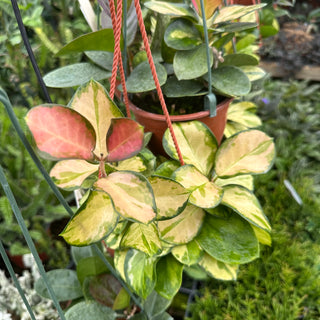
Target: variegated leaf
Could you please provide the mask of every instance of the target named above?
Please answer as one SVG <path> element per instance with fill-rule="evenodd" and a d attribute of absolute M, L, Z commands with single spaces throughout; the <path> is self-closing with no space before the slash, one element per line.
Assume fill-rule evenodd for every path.
<path fill-rule="evenodd" d="M 163 240 L 170 243 L 177 244 L 184 244 L 189 242 L 196 237 L 200 230 L 202 225 L 205 214 L 204 210 L 195 206 L 188 204 L 184 211 L 177 216 L 168 220 L 160 221 L 158 223 L 158 227 L 160 231 L 160 235 Z"/>
<path fill-rule="evenodd" d="M 148 223 L 156 217 L 156 207 L 151 185 L 149 183 L 143 176 L 137 173 L 121 171 L 112 173 L 105 178 L 99 179 L 94 186 L 98 189 L 102 190 L 109 194 L 114 204 L 116 211 L 125 218 L 144 223 Z"/>
<path fill-rule="evenodd" d="M 169 160 L 163 163 L 158 167 L 157 168 L 154 173 L 156 175 L 170 178 L 175 170 L 179 168 L 180 167 L 180 163 L 178 161 L 174 160 Z"/>
<path fill-rule="evenodd" d="M 87 200 L 79 209 L 69 222 L 61 234 L 68 243 L 74 246 L 85 246 L 97 242 L 112 232 L 116 225 L 119 217 L 115 211 L 109 196 L 102 192 L 93 191 L 90 195 Z"/>
<path fill-rule="evenodd" d="M 255 226 L 256 225 L 251 225 L 257 238 L 260 243 L 265 245 L 270 246 L 272 245 L 272 241 L 271 236 L 269 232 Z"/>
<path fill-rule="evenodd" d="M 199 263 L 200 266 L 212 277 L 221 280 L 236 280 L 237 278 L 238 265 L 234 264 L 227 264 L 223 262 L 219 261 L 212 257 L 208 254 L 205 253 Z"/>
<path fill-rule="evenodd" d="M 198 121 L 192 121 L 190 122 L 173 123 L 173 127 L 182 155 L 183 159 L 186 164 L 192 164 L 207 177 L 211 172 L 217 147 L 217 141 L 213 134 L 206 125 Z M 172 138 L 168 129 L 167 129 L 163 138 L 163 146 L 168 155 L 174 159 L 179 160 Z"/>
<path fill-rule="evenodd" d="M 205 15 L 206 19 L 208 19 L 212 16 L 214 12 L 217 8 L 222 2 L 222 0 L 205 0 L 204 3 Z M 192 2 L 200 16 L 202 16 L 201 5 L 201 4 L 200 0 L 193 0 Z"/>
<path fill-rule="evenodd" d="M 226 186 L 224 189 L 222 204 L 226 205 L 234 210 L 250 223 L 262 229 L 267 230 L 271 230 L 270 225 L 262 210 L 261 206 L 258 200 L 253 193 L 243 187 L 239 186 Z"/>
<path fill-rule="evenodd" d="M 53 180 L 58 187 L 66 189 L 71 189 L 79 188 L 87 177 L 88 177 L 99 169 L 99 164 L 92 164 L 84 160 L 62 160 L 55 164 L 51 170 L 50 175 Z"/>
<path fill-rule="evenodd" d="M 256 237 L 249 223 L 236 214 L 231 215 L 229 218 L 219 218 L 207 214 L 200 233 L 196 239 L 202 249 L 206 251 L 209 255 L 218 260 L 228 264 L 242 264 L 247 263 L 255 259 L 259 256 L 259 245 Z"/>
<path fill-rule="evenodd" d="M 181 287 L 182 279 L 183 265 L 176 260 L 172 255 L 168 255 L 163 257 L 158 261 L 156 269 L 157 273 L 157 280 L 155 288 L 155 291 L 163 297 L 169 300 L 173 298 L 180 288 Z"/>
<path fill-rule="evenodd" d="M 195 240 L 192 241 L 184 245 L 176 246 L 173 248 L 171 252 L 174 257 L 181 263 L 189 266 L 198 263 L 201 258 L 203 254 L 203 251 Z"/>
<path fill-rule="evenodd" d="M 248 130 L 250 131 L 241 132 L 223 142 L 216 155 L 215 164 L 215 173 L 220 177 L 224 177 L 233 176 L 239 174 L 255 174 L 267 172 L 269 170 L 273 163 L 275 155 L 275 150 L 273 140 L 263 132 L 258 130 Z"/>
<path fill-rule="evenodd" d="M 267 73 L 261 68 L 256 66 L 240 66 L 240 68 L 247 76 L 251 82 L 258 80 L 259 80 L 265 77 Z"/>
<path fill-rule="evenodd" d="M 191 165 L 184 165 L 176 170 L 172 175 L 173 180 L 174 179 L 182 185 L 188 190 L 191 192 L 193 191 L 200 186 L 206 184 L 210 180 L 200 172 L 195 166 Z"/>
<path fill-rule="evenodd" d="M 248 129 L 248 128 L 238 123 L 230 121 L 228 121 L 224 130 L 224 134 L 226 138 L 228 138 L 242 131 L 244 131 Z"/>
<path fill-rule="evenodd" d="M 155 286 L 156 279 L 155 274 L 155 266 L 156 258 L 150 257 L 144 253 L 138 250 L 130 249 L 127 254 L 125 260 L 124 268 L 126 277 L 126 281 L 141 298 L 146 299 L 153 290 Z"/>
<path fill-rule="evenodd" d="M 242 186 L 251 191 L 255 190 L 254 189 L 254 180 L 252 176 L 250 175 L 241 175 L 237 176 L 228 178 L 221 179 L 223 178 L 218 178 L 215 180 L 215 184 L 221 187 L 229 185 L 238 185 Z"/>
<path fill-rule="evenodd" d="M 115 228 L 109 236 L 105 239 L 104 240 L 107 245 L 107 247 L 114 250 L 118 250 L 120 247 L 120 243 L 126 228 L 128 221 L 126 220 L 121 220 L 121 218 L 119 218 L 119 221 Z"/>
<path fill-rule="evenodd" d="M 107 139 L 106 139 L 108 155 L 107 157 L 107 161 L 112 162 L 124 160 L 128 158 L 132 157 L 138 154 L 143 147 L 144 137 L 144 132 L 143 127 L 133 120 L 126 118 L 115 118 L 111 119 L 111 123 L 107 135 Z"/>
<path fill-rule="evenodd" d="M 156 202 L 157 208 L 157 219 L 161 220 L 170 218 L 179 214 L 185 207 L 187 203 L 189 196 L 189 192 L 182 186 L 178 183 L 171 179 L 157 176 L 153 176 L 148 179 L 152 187 Z"/>
<path fill-rule="evenodd" d="M 139 155 L 138 155 L 131 158 L 121 161 L 120 161 L 115 165 L 108 164 L 118 171 L 129 171 L 127 170 L 138 172 L 142 172 L 148 169 L 144 163 L 144 159 Z"/>
<path fill-rule="evenodd" d="M 28 126 L 34 137 L 37 147 L 44 158 L 65 159 L 76 159 L 93 160 L 93 151 L 96 139 L 93 128 L 87 120 L 77 112 L 66 107 L 57 105 L 43 105 L 31 109 L 26 116 L 26 121 Z"/>
<path fill-rule="evenodd" d="M 104 157 L 107 155 L 106 138 L 107 134 L 112 118 L 118 118 L 123 116 L 121 112 L 111 99 L 103 86 L 99 83 L 93 80 L 92 80 L 85 85 L 79 87 L 68 106 L 77 111 L 87 119 L 93 127 L 96 133 L 96 143 L 94 153 L 99 159 L 102 153 Z"/>
<path fill-rule="evenodd" d="M 162 249 L 161 244 L 159 237 L 159 232 L 155 224 L 151 223 L 147 225 L 139 223 L 132 223 L 129 227 L 125 232 L 122 239 L 120 244 L 121 248 L 133 248 L 141 251 L 145 253 L 150 256 L 160 253 Z"/>
<path fill-rule="evenodd" d="M 129 249 L 125 250 L 115 250 L 114 255 L 114 266 L 117 271 L 123 280 L 126 280 L 125 269 L 125 263 L 126 257 L 129 251 Z"/>

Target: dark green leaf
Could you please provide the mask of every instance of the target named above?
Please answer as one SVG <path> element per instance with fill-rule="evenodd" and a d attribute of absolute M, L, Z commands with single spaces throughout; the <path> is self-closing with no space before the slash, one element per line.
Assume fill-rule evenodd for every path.
<path fill-rule="evenodd" d="M 171 300 L 169 300 L 161 296 L 155 291 L 153 291 L 148 297 L 144 303 L 143 308 L 144 306 L 144 310 L 150 318 L 155 317 L 159 315 L 165 311 L 169 306 L 171 302 Z"/>
<path fill-rule="evenodd" d="M 224 62 L 219 64 L 219 66 L 228 65 L 239 66 L 250 65 L 255 66 L 259 64 L 259 62 L 257 58 L 255 56 L 247 54 L 237 53 L 239 54 L 229 54 L 225 56 L 224 57 Z"/>
<path fill-rule="evenodd" d="M 190 80 L 181 80 L 179 81 L 176 77 L 172 76 L 167 81 L 163 87 L 163 91 L 166 96 L 169 97 L 178 97 L 193 96 L 195 95 L 204 87 L 202 83 L 198 81 Z"/>
<path fill-rule="evenodd" d="M 102 51 L 86 51 L 85 54 L 96 64 L 104 69 L 111 71 L 112 70 L 113 58 L 113 54 L 112 52 Z"/>

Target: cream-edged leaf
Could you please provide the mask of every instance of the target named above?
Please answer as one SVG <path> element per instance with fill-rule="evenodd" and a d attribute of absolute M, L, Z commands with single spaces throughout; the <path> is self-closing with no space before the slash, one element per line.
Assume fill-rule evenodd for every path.
<path fill-rule="evenodd" d="M 234 210 L 250 223 L 262 229 L 267 230 L 271 230 L 271 227 L 268 221 L 263 212 L 260 204 L 258 200 L 253 193 L 246 189 L 240 186 L 228 186 L 224 188 L 224 192 L 222 200 L 222 204 L 226 205 Z"/>
<path fill-rule="evenodd" d="M 258 174 L 267 172 L 271 167 L 273 163 L 275 155 L 275 151 L 273 139 L 271 138 L 263 132 L 258 130 L 248 130 L 235 135 L 224 141 L 218 150 L 215 161 L 215 173 L 220 177 L 226 177 L 241 174 Z"/>
<path fill-rule="evenodd" d="M 115 268 L 123 280 L 126 280 L 125 269 L 125 262 L 127 254 L 129 250 L 129 249 L 125 250 L 115 250 L 114 255 L 114 264 Z"/>
<path fill-rule="evenodd" d="M 188 190 L 191 192 L 200 186 L 206 184 L 210 180 L 200 172 L 195 166 L 191 165 L 184 165 L 176 170 L 172 175 L 173 180 L 174 179 L 182 185 Z"/>
<path fill-rule="evenodd" d="M 223 193 L 223 189 L 212 182 L 210 181 L 209 181 L 203 185 L 200 186 L 191 193 L 189 200 L 190 203 L 201 208 L 206 209 L 213 208 L 217 206 L 218 206 L 221 201 Z"/>
<path fill-rule="evenodd" d="M 242 186 L 251 191 L 255 190 L 254 189 L 254 180 L 252 176 L 250 175 L 238 175 L 240 176 L 236 176 L 228 178 L 218 178 L 215 180 L 215 184 L 221 187 L 229 185 L 238 185 Z"/>
<path fill-rule="evenodd" d="M 228 121 L 224 130 L 224 134 L 226 138 L 228 138 L 242 131 L 244 131 L 248 129 L 247 127 L 243 125 L 236 122 L 230 121 Z"/>
<path fill-rule="evenodd" d="M 111 198 L 114 204 L 116 211 L 123 217 L 135 221 L 146 223 L 151 222 L 156 216 L 156 206 L 151 186 L 147 179 L 138 173 L 127 171 L 122 171 L 120 172 L 114 172 L 110 174 L 105 178 L 99 179 L 94 185 L 94 187 L 107 193 Z"/>
<path fill-rule="evenodd" d="M 66 189 L 72 189 L 79 188 L 87 177 L 88 177 L 99 169 L 99 165 L 90 163 L 84 160 L 63 160 L 58 162 L 57 162 L 51 170 L 50 175 L 53 180 L 58 187 Z"/>
<path fill-rule="evenodd" d="M 108 195 L 102 192 L 93 191 L 89 196 L 86 202 L 81 206 L 77 212 L 71 219 L 61 234 L 64 237 L 65 241 L 74 246 L 85 246 L 96 242 L 110 234 L 117 224 L 119 216 L 114 209 L 110 198 Z"/>
<path fill-rule="evenodd" d="M 203 254 L 203 252 L 198 243 L 194 240 L 186 244 L 177 246 L 174 247 L 171 252 L 174 257 L 181 263 L 189 266 L 198 263 L 201 258 Z"/>

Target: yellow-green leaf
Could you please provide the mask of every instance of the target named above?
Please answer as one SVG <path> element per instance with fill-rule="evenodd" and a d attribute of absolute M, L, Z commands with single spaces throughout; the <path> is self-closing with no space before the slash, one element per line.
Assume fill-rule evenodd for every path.
<path fill-rule="evenodd" d="M 228 121 L 226 124 L 226 126 L 224 132 L 225 137 L 228 138 L 242 131 L 244 131 L 248 129 L 248 128 L 243 125 L 240 124 L 232 121 Z"/>
<path fill-rule="evenodd" d="M 187 203 L 189 196 L 189 192 L 182 186 L 178 183 L 174 181 L 167 178 L 157 176 L 153 176 L 148 179 L 153 189 L 157 207 L 157 219 L 161 220 L 170 218 L 179 214 L 185 207 Z"/>
<path fill-rule="evenodd" d="M 92 164 L 84 160 L 63 160 L 56 163 L 50 172 L 50 176 L 58 187 L 66 189 L 72 189 L 79 188 L 87 177 L 88 177 L 99 169 L 99 164 Z"/>
<path fill-rule="evenodd" d="M 234 264 L 227 264 L 223 262 L 217 260 L 209 255 L 205 253 L 199 263 L 200 266 L 212 277 L 221 280 L 236 280 L 237 276 L 238 265 Z"/>
<path fill-rule="evenodd" d="M 114 264 L 115 268 L 120 275 L 123 280 L 126 280 L 125 271 L 125 260 L 129 249 L 125 250 L 115 250 L 114 255 Z"/>
<path fill-rule="evenodd" d="M 243 187 L 239 186 L 228 186 L 224 188 L 224 192 L 222 200 L 222 204 L 226 205 L 234 210 L 250 223 L 262 229 L 267 230 L 271 230 L 271 227 L 268 221 L 263 212 L 260 204 L 258 200 L 253 193 Z"/>
<path fill-rule="evenodd" d="M 99 179 L 94 186 L 98 189 L 105 191 L 111 198 L 115 208 L 118 213 L 125 218 L 144 223 L 150 223 L 156 216 L 156 206 L 151 186 L 145 177 L 137 173 L 126 171 L 112 173 L 105 178 Z"/>
<path fill-rule="evenodd" d="M 260 243 L 265 245 L 270 246 L 272 245 L 272 241 L 271 236 L 269 232 L 255 226 L 256 225 L 251 225 L 257 238 Z"/>
<path fill-rule="evenodd" d="M 182 155 L 183 159 L 186 164 L 192 164 L 202 173 L 206 176 L 210 175 L 212 168 L 217 147 L 217 141 L 213 134 L 206 125 L 198 121 L 193 121 L 189 122 L 173 123 L 173 127 Z M 172 138 L 168 129 L 167 129 L 163 138 L 163 146 L 168 155 L 174 159 L 179 160 Z"/>
<path fill-rule="evenodd" d="M 213 182 L 209 181 L 192 192 L 190 196 L 189 202 L 194 205 L 205 209 L 213 208 L 217 206 L 218 206 L 221 201 L 223 193 L 223 189 L 213 183 Z"/>
<path fill-rule="evenodd" d="M 131 158 L 121 161 L 119 161 L 116 165 L 108 164 L 114 168 L 119 171 L 124 171 L 128 170 L 138 172 L 142 172 L 146 170 L 147 170 L 147 168 L 141 156 L 139 155 L 138 155 Z"/>
<path fill-rule="evenodd" d="M 158 229 L 159 227 L 161 237 L 164 241 L 175 244 L 184 244 L 189 242 L 196 237 L 200 230 L 205 214 L 204 210 L 195 206 L 188 204 L 184 211 L 177 216 L 168 220 L 160 221 L 158 223 Z"/>
<path fill-rule="evenodd" d="M 175 246 L 172 250 L 171 252 L 174 257 L 181 263 L 189 266 L 198 263 L 201 258 L 203 254 L 203 251 L 195 240 L 192 241 L 184 245 Z"/>
<path fill-rule="evenodd" d="M 212 16 L 214 12 L 217 8 L 222 2 L 222 0 L 205 0 L 204 3 L 205 15 L 206 19 L 208 19 Z M 195 0 L 197 6 L 196 7 L 197 10 L 200 15 L 201 16 L 202 16 L 201 11 L 201 4 L 200 0 Z"/>
<path fill-rule="evenodd" d="M 268 171 L 272 165 L 275 155 L 275 150 L 273 140 L 263 132 L 258 130 L 247 130 L 249 131 L 242 132 L 224 141 L 220 147 L 216 155 L 215 166 L 215 173 L 220 177 L 234 176 L 240 174 L 253 174 L 264 173 Z"/>
<path fill-rule="evenodd" d="M 162 249 L 161 244 L 159 237 L 159 232 L 155 224 L 153 223 L 146 225 L 139 223 L 132 223 L 129 227 L 125 232 L 120 244 L 121 248 L 133 248 L 141 251 L 145 253 L 150 256 L 160 253 Z"/>
<path fill-rule="evenodd" d="M 215 180 L 215 184 L 221 187 L 229 185 L 238 185 L 242 186 L 251 191 L 255 190 L 254 189 L 254 180 L 252 176 L 250 175 L 240 175 L 234 177 L 228 178 L 221 179 L 223 178 L 218 178 Z"/>
<path fill-rule="evenodd" d="M 247 76 L 251 82 L 254 81 L 259 80 L 265 77 L 266 76 L 266 72 L 261 68 L 256 66 L 240 66 L 240 68 Z"/>
<path fill-rule="evenodd" d="M 92 80 L 85 85 L 79 87 L 68 106 L 77 111 L 89 121 L 95 130 L 96 136 L 96 145 L 93 153 L 100 159 L 102 153 L 104 157 L 107 155 L 106 138 L 107 134 L 112 118 L 124 117 L 121 112 L 111 99 L 103 86 L 99 83 L 93 80 Z"/>
<path fill-rule="evenodd" d="M 188 190 L 191 192 L 193 191 L 200 186 L 206 184 L 210 180 L 200 172 L 195 166 L 191 165 L 184 165 L 176 170 L 172 175 L 173 180 L 174 179 L 182 185 Z"/>
<path fill-rule="evenodd" d="M 119 216 L 115 211 L 109 196 L 102 192 L 93 191 L 90 195 L 87 200 L 79 209 L 69 222 L 61 234 L 68 243 L 74 246 L 85 246 L 98 241 L 110 234 L 115 227 Z"/>

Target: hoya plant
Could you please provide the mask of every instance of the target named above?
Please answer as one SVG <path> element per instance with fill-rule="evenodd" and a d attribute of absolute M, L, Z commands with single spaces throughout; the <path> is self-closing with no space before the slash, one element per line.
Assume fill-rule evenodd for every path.
<path fill-rule="evenodd" d="M 224 280 L 235 280 L 240 265 L 250 262 L 259 256 L 259 243 L 270 244 L 270 225 L 253 193 L 253 175 L 267 172 L 272 165 L 275 152 L 272 139 L 259 130 L 242 131 L 226 139 L 220 147 L 211 131 L 203 123 L 195 121 L 174 124 L 173 128 L 184 161 L 179 160 L 169 129 L 164 133 L 163 146 L 171 160 L 157 159 L 145 146 L 143 128 L 131 119 L 125 118 L 99 83 L 91 81 L 78 89 L 68 106 L 42 105 L 31 109 L 27 115 L 26 120 L 41 155 L 59 160 L 50 173 L 57 185 L 62 188 L 86 190 L 81 205 L 61 234 L 67 242 L 75 248 L 102 242 L 107 249 L 106 253 L 117 271 L 119 278 L 138 296 L 142 306 L 148 309 L 153 301 L 160 309 L 147 312 L 162 314 L 181 287 L 183 269 L 197 268 L 211 277 Z M 105 270 L 95 256 L 76 259 L 77 273 L 62 271 L 78 285 L 75 295 L 63 295 L 63 299 L 84 297 L 110 306 L 105 296 L 110 294 L 103 287 L 113 287 L 113 280 L 101 275 Z M 117 303 L 111 305 L 116 309 L 129 308 L 130 300 L 123 304 L 123 292 L 118 290 L 112 295 Z M 72 314 L 86 305 L 81 301 L 67 311 Z M 112 312 L 111 320 L 117 316 Z M 99 277 L 92 279 L 93 274 Z"/>

